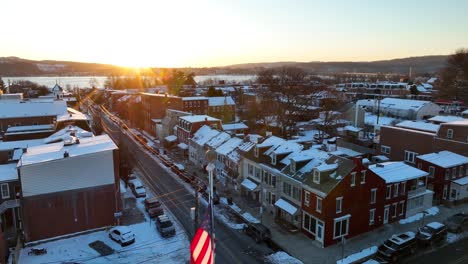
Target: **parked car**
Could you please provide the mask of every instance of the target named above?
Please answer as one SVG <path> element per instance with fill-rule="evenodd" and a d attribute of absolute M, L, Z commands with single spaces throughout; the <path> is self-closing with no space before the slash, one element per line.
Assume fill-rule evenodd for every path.
<path fill-rule="evenodd" d="M 174 226 L 171 220 L 165 215 L 161 215 L 156 218 L 156 227 L 159 232 L 162 235 L 160 236 L 167 237 L 174 236 L 176 233 Z"/>
<path fill-rule="evenodd" d="M 468 213 L 458 213 L 450 217 L 444 222 L 447 227 L 449 232 L 453 232 L 458 233 L 462 232 L 464 230 L 468 229 Z"/>
<path fill-rule="evenodd" d="M 251 223 L 244 227 L 244 232 L 255 240 L 256 244 L 264 241 L 269 241 L 271 238 L 271 233 L 269 229 L 265 226 L 263 224 L 257 223 Z"/>
<path fill-rule="evenodd" d="M 417 245 L 414 232 L 405 232 L 405 233 L 394 235 L 389 239 L 387 240 L 381 245 L 378 248 L 376 260 L 380 263 L 394 263 L 400 260 L 404 257 L 410 255 L 414 253 Z"/>
<path fill-rule="evenodd" d="M 150 217 L 150 218 L 154 218 L 159 216 L 164 215 L 164 209 L 161 207 L 151 207 L 153 208 L 149 208 L 147 211 Z"/>
<path fill-rule="evenodd" d="M 109 232 L 109 238 L 117 242 L 122 246 L 125 246 L 131 244 L 135 242 L 135 236 L 132 231 L 132 230 L 125 226 L 116 226 L 118 227 L 111 228 Z"/>
<path fill-rule="evenodd" d="M 134 181 L 130 181 L 128 185 L 129 185 L 133 193 L 137 198 L 141 197 L 145 197 L 146 195 L 146 191 L 142 183 L 138 180 L 132 180 Z"/>
<path fill-rule="evenodd" d="M 161 202 L 159 201 L 157 197 L 153 197 L 145 199 L 144 203 L 145 209 L 147 212 L 152 208 L 156 208 L 161 206 Z"/>
<path fill-rule="evenodd" d="M 135 180 L 137 180 L 138 179 L 136 175 L 137 174 L 131 173 L 128 175 L 128 182 Z"/>
<path fill-rule="evenodd" d="M 418 242 L 422 245 L 431 245 L 436 242 L 445 241 L 447 237 L 447 228 L 445 225 L 438 222 L 432 222 L 419 229 L 418 233 L 416 234 L 416 238 Z"/>

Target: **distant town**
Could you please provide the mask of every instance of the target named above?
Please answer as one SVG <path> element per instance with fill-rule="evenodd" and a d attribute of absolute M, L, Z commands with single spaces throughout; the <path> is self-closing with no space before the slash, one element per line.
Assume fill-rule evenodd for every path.
<path fill-rule="evenodd" d="M 438 263 L 432 254 L 466 245 L 468 236 L 468 78 L 466 71 L 468 51 L 460 50 L 444 59 L 444 65 L 430 72 L 418 72 L 409 67 L 403 72 L 336 72 L 321 74 L 299 65 L 265 65 L 248 73 L 253 77 L 248 80 L 229 80 L 222 77 L 196 82 L 195 73 L 187 69 L 161 69 L 152 74 L 108 75 L 103 83 L 91 78 L 85 87 L 62 86 L 59 82 L 48 86 L 17 76 L 14 81 L 0 78 L 0 215 L 0 263 L 197 263 L 198 253 L 222 263 Z M 207 231 L 214 256 L 192 246 L 204 242 L 197 231 Z M 455 264 L 466 256 L 444 252 L 445 258 Z M 53 71 L 58 69 L 42 65 L 42 70 Z"/>

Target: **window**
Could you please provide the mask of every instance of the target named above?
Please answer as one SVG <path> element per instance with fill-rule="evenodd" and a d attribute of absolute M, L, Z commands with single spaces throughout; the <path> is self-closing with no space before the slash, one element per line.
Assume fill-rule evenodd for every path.
<path fill-rule="evenodd" d="M 359 183 L 364 184 L 365 184 L 366 176 L 366 170 L 362 170 L 361 173 L 361 182 Z"/>
<path fill-rule="evenodd" d="M 295 200 L 300 201 L 301 201 L 302 196 L 301 198 L 302 192 L 301 194 L 301 189 L 294 186 L 293 185 L 292 192 L 293 190 L 293 194 L 292 196 Z"/>
<path fill-rule="evenodd" d="M 314 169 L 313 176 L 313 182 L 317 184 L 321 183 L 320 182 L 320 175 L 319 171 L 315 170 Z"/>
<path fill-rule="evenodd" d="M 398 184 L 394 184 L 394 197 L 397 197 L 399 193 L 398 190 L 399 184 L 397 183 Z"/>
<path fill-rule="evenodd" d="M 393 211 L 392 218 L 395 218 L 397 215 L 397 207 L 398 203 L 393 203 Z"/>
<path fill-rule="evenodd" d="M 275 165 L 276 165 L 276 155 L 274 152 L 272 155 L 272 164 Z"/>
<path fill-rule="evenodd" d="M 341 213 L 342 211 L 342 202 L 343 198 L 342 197 L 338 197 L 337 199 L 336 197 L 336 213 Z"/>
<path fill-rule="evenodd" d="M 356 177 L 356 172 L 352 172 L 351 175 L 351 187 L 355 186 L 355 177 L 356 179 L 355 175 Z"/>
<path fill-rule="evenodd" d="M 435 171 L 435 167 L 433 166 L 429 166 L 429 176 L 430 178 L 434 178 Z"/>
<path fill-rule="evenodd" d="M 290 162 L 291 166 L 291 172 L 294 173 L 296 172 L 296 165 L 295 161 L 291 160 L 291 164 Z"/>
<path fill-rule="evenodd" d="M 253 176 L 253 165 L 249 164 L 248 165 L 248 174 Z"/>
<path fill-rule="evenodd" d="M 310 192 L 306 191 L 305 190 L 305 194 L 304 197 L 305 195 L 304 204 L 305 206 L 309 206 L 310 200 Z"/>
<path fill-rule="evenodd" d="M 349 218 L 345 218 L 347 219 L 335 220 L 334 229 L 334 239 L 339 238 L 348 234 Z"/>
<path fill-rule="evenodd" d="M 452 169 L 452 179 L 456 178 L 457 174 L 457 168 L 455 167 L 453 168 Z"/>
<path fill-rule="evenodd" d="M 415 159 L 418 154 L 414 152 L 409 151 L 405 151 L 405 156 L 404 160 L 407 162 L 411 163 L 415 163 Z"/>
<path fill-rule="evenodd" d="M 404 203 L 406 202 L 402 201 L 400 203 L 400 214 L 398 215 L 402 216 L 404 213 Z"/>
<path fill-rule="evenodd" d="M 371 204 L 375 204 L 376 203 L 376 199 L 377 189 L 375 188 L 371 190 L 371 197 L 370 202 Z"/>
<path fill-rule="evenodd" d="M 446 169 L 445 176 L 445 180 L 449 180 L 450 176 L 450 169 Z"/>
<path fill-rule="evenodd" d="M 5 183 L 1 184 L 1 194 L 3 199 L 5 199 L 10 198 L 9 187 L 8 183 Z"/>
<path fill-rule="evenodd" d="M 391 197 L 391 185 L 388 185 L 386 189 L 386 199 L 390 199 Z"/>
<path fill-rule="evenodd" d="M 312 216 L 306 213 L 304 213 L 303 222 L 303 228 L 307 230 L 309 232 L 315 235 L 316 227 L 317 220 Z"/>
<path fill-rule="evenodd" d="M 375 210 L 377 209 L 370 209 L 369 214 L 369 225 L 373 225 L 374 224 L 375 214 Z"/>
<path fill-rule="evenodd" d="M 406 190 L 406 182 L 402 182 L 401 185 L 402 183 L 401 191 L 401 195 L 404 195 Z"/>
<path fill-rule="evenodd" d="M 259 156 L 259 151 L 258 147 L 255 147 L 254 152 L 254 156 L 258 158 Z"/>
<path fill-rule="evenodd" d="M 260 169 L 256 167 L 255 168 L 255 176 L 257 179 L 261 179 L 261 169 Z"/>
<path fill-rule="evenodd" d="M 316 211 L 320 213 L 321 213 L 322 209 L 322 198 L 321 198 L 317 196 L 316 199 L 317 197 L 316 202 Z"/>
<path fill-rule="evenodd" d="M 419 168 L 417 169 L 422 169 L 422 163 L 418 163 L 417 167 Z"/>
<path fill-rule="evenodd" d="M 453 137 L 453 129 L 448 129 L 447 132 L 447 137 L 448 139 L 452 139 Z"/>
<path fill-rule="evenodd" d="M 292 186 L 287 182 L 283 182 L 283 193 L 291 197 L 292 195 Z"/>
<path fill-rule="evenodd" d="M 388 154 L 390 154 L 391 150 L 391 147 L 382 145 L 381 148 L 381 153 Z"/>
<path fill-rule="evenodd" d="M 459 177 L 462 177 L 463 175 L 464 169 L 462 168 L 464 168 L 462 164 L 459 168 Z"/>

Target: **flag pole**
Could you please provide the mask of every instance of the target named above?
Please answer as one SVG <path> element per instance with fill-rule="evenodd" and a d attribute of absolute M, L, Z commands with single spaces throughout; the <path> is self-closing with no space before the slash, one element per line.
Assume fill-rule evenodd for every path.
<path fill-rule="evenodd" d="M 209 195 L 209 205 L 211 209 L 211 216 L 210 214 L 211 220 L 211 230 L 212 234 L 211 234 L 212 256 L 212 263 L 215 263 L 215 239 L 214 218 L 214 206 L 213 202 L 214 194 L 214 185 L 213 172 L 216 166 L 215 165 L 216 156 L 217 156 L 216 152 L 212 150 L 208 150 L 210 151 L 207 151 L 206 156 L 208 163 L 207 168 L 209 176 L 209 186 L 210 190 Z"/>

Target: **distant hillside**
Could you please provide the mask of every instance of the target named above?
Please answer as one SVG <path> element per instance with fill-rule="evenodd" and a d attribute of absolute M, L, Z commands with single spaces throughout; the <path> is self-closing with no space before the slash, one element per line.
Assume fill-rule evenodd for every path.
<path fill-rule="evenodd" d="M 302 68 L 307 71 L 319 73 L 334 73 L 355 72 L 378 73 L 408 73 L 411 66 L 413 73 L 434 73 L 441 69 L 445 64 L 448 57 L 447 55 L 439 55 L 435 56 L 430 56 L 414 57 L 379 61 L 365 62 L 283 62 L 261 63 L 251 63 L 226 66 L 223 68 L 232 69 L 247 69 L 272 68 L 286 66 L 296 66 Z"/>
<path fill-rule="evenodd" d="M 273 68 L 285 66 L 297 66 L 309 72 L 320 74 L 343 73 L 347 72 L 370 73 L 392 73 L 401 74 L 408 73 L 411 66 L 413 73 L 417 74 L 426 73 L 434 73 L 441 69 L 445 64 L 448 56 L 442 55 L 438 56 L 426 56 L 368 62 L 283 62 L 253 63 L 239 64 L 221 67 L 189 68 L 183 68 L 183 70 L 191 71 L 197 75 L 222 74 L 253 74 L 264 68 Z M 134 73 L 133 69 L 106 64 L 76 62 L 44 60 L 38 61 L 23 59 L 16 57 L 0 57 L 0 76 L 70 76 L 101 75 L 105 76 L 114 74 L 121 75 L 130 74 Z M 154 74 L 157 69 L 153 68 L 144 70 L 144 74 Z"/>

